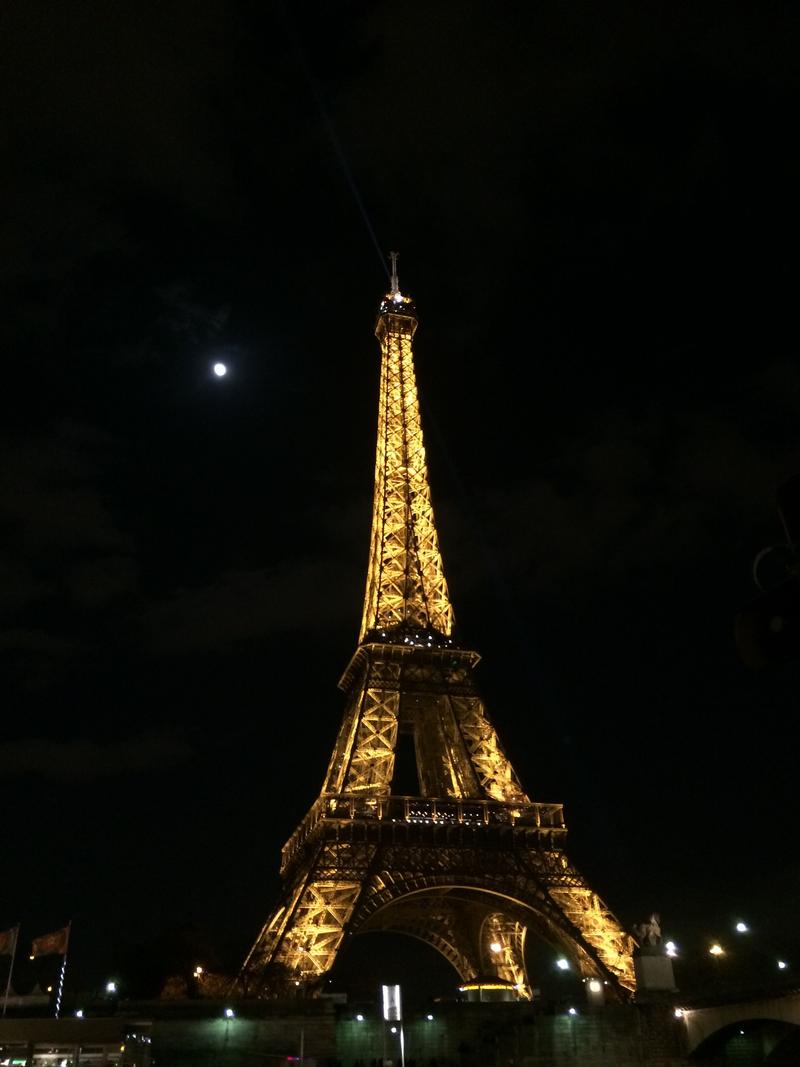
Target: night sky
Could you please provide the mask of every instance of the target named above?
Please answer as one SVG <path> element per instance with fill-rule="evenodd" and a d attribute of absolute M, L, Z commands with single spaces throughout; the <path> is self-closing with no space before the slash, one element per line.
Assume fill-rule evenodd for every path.
<path fill-rule="evenodd" d="M 490 714 L 530 796 L 565 803 L 569 854 L 627 927 L 658 909 L 667 935 L 689 947 L 745 918 L 765 944 L 798 944 L 797 663 L 753 673 L 737 659 L 733 617 L 755 594 L 750 567 L 760 549 L 785 539 L 775 507 L 776 487 L 800 469 L 800 371 L 797 342 L 799 15 L 795 5 L 710 3 L 286 3 L 203 1 L 103 5 L 11 0 L 2 12 L 2 414 L 0 452 L 0 660 L 2 667 L 0 930 L 21 920 L 23 941 L 73 920 L 72 984 L 97 982 L 115 968 L 133 990 L 143 959 L 172 965 L 181 943 L 221 970 L 239 964 L 276 899 L 280 847 L 318 793 L 344 705 L 336 684 L 357 640 L 368 550 L 379 359 L 373 320 L 387 281 L 380 257 L 397 248 L 401 285 L 419 307 L 416 358 L 433 495 L 460 642 L 483 654 L 479 677 Z"/>

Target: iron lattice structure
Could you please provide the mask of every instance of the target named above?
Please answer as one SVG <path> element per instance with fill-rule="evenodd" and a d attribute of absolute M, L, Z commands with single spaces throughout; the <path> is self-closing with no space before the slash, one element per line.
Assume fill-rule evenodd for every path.
<path fill-rule="evenodd" d="M 529 931 L 569 957 L 583 976 L 602 980 L 621 997 L 634 992 L 633 941 L 567 858 L 562 805 L 532 802 L 523 790 L 491 723 L 472 677 L 479 655 L 453 644 L 453 619 L 431 502 L 412 353 L 417 317 L 412 301 L 400 293 L 394 271 L 392 290 L 381 303 L 375 331 L 382 351 L 374 507 L 365 603 L 358 647 L 339 684 L 347 696 L 345 713 L 319 798 L 284 847 L 282 858 L 283 895 L 244 963 L 239 982 L 248 993 L 276 992 L 286 985 L 316 987 L 331 968 L 345 939 L 367 931 L 397 931 L 419 938 L 443 953 L 463 981 L 491 975 L 513 984 L 522 998 L 532 996 L 523 953 Z M 398 735 L 412 734 L 419 787 L 415 797 L 392 794 Z"/>

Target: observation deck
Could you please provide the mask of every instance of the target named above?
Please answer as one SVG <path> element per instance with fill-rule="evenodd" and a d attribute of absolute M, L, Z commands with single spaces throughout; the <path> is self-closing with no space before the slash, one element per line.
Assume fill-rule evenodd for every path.
<path fill-rule="evenodd" d="M 517 846 L 559 851 L 566 832 L 562 804 L 538 803 L 516 804 L 490 800 L 419 797 L 398 795 L 378 797 L 365 794 L 322 794 L 282 849 L 281 873 L 285 874 L 312 845 L 320 842 L 392 844 L 403 845 L 419 843 L 452 847 L 473 846 L 507 848 L 512 837 Z"/>

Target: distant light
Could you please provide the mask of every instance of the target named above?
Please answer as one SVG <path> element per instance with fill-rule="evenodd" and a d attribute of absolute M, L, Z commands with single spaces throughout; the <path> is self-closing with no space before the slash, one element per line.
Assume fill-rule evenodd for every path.
<path fill-rule="evenodd" d="M 202 975 L 204 971 L 203 967 L 199 965 L 197 965 L 194 971 L 194 977 L 198 977 Z"/>
<path fill-rule="evenodd" d="M 105 990 L 107 994 L 113 994 L 117 992 L 117 982 L 111 980 L 106 983 Z"/>
<path fill-rule="evenodd" d="M 502 944 L 497 941 L 493 941 L 489 946 L 490 950 L 494 953 L 500 953 L 502 950 Z"/>
<path fill-rule="evenodd" d="M 396 1034 L 397 1032 L 397 1027 L 393 1026 L 389 1029 L 392 1034 Z"/>
<path fill-rule="evenodd" d="M 218 377 L 224 377 L 227 373 L 227 367 L 224 363 L 218 362 L 213 365 L 213 370 L 214 374 Z"/>
<path fill-rule="evenodd" d="M 563 957 L 561 957 L 556 960 L 556 966 L 560 971 L 565 971 L 569 970 L 570 965 L 567 959 Z"/>
<path fill-rule="evenodd" d="M 50 993 L 54 990 L 53 989 L 52 985 L 48 985 L 46 988 L 46 992 Z"/>
<path fill-rule="evenodd" d="M 713 956 L 718 957 L 724 954 L 724 950 L 719 943 L 715 943 L 710 946 L 708 952 Z"/>
<path fill-rule="evenodd" d="M 777 960 L 777 965 L 780 970 L 784 970 L 787 969 L 788 965 L 785 961 L 781 960 Z"/>
<path fill-rule="evenodd" d="M 82 1009 L 77 1009 L 75 1013 L 76 1018 L 80 1018 L 79 1019 L 84 1017 L 84 1013 Z"/>
<path fill-rule="evenodd" d="M 674 1015 L 676 1018 L 680 1018 L 684 1017 L 685 1013 L 683 1009 L 679 1008 L 674 1008 Z"/>
<path fill-rule="evenodd" d="M 578 1014 L 577 1011 L 576 1007 L 571 1007 L 568 1009 L 568 1013 L 570 1016 L 574 1016 Z"/>
<path fill-rule="evenodd" d="M 745 933 L 749 932 L 749 928 L 747 924 L 742 921 L 738 921 L 735 925 L 735 930 L 739 933 Z"/>
<path fill-rule="evenodd" d="M 603 987 L 601 982 L 595 979 L 591 979 L 588 987 L 591 992 L 596 993 L 601 992 Z"/>
<path fill-rule="evenodd" d="M 363 1014 L 358 1013 L 360 1014 L 356 1014 L 355 1019 L 360 1022 L 364 1021 L 364 1017 Z"/>
<path fill-rule="evenodd" d="M 235 1013 L 233 1009 L 227 1006 L 224 1011 L 225 1018 L 230 1019 L 235 1018 Z"/>
<path fill-rule="evenodd" d="M 35 959 L 36 958 L 33 954 L 29 956 L 29 958 L 31 961 Z"/>
<path fill-rule="evenodd" d="M 665 947 L 666 955 L 670 957 L 675 957 L 677 954 L 677 945 L 672 941 L 667 941 Z"/>
<path fill-rule="evenodd" d="M 427 1014 L 426 1019 L 429 1021 L 433 1021 L 434 1017 L 432 1014 Z"/>

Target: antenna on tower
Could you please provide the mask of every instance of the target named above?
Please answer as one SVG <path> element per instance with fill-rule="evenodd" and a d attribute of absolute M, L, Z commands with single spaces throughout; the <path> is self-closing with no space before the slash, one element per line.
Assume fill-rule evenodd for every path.
<path fill-rule="evenodd" d="M 397 265 L 398 253 L 393 251 L 389 253 L 392 265 L 391 276 L 391 295 L 394 296 L 400 293 L 397 271 Z"/>

